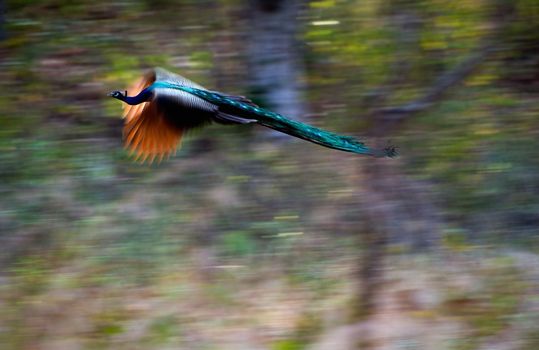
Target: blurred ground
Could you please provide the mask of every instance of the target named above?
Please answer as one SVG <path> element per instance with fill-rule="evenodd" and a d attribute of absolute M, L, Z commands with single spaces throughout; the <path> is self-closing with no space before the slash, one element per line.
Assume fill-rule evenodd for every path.
<path fill-rule="evenodd" d="M 539 308 L 537 302 L 538 272 L 536 255 L 510 252 L 501 253 L 479 247 L 465 254 L 455 254 L 448 263 L 441 264 L 438 256 L 400 256 L 390 259 L 387 268 L 387 282 L 378 298 L 379 310 L 366 321 L 350 324 L 346 320 L 354 290 L 350 282 L 350 272 L 354 264 L 353 256 L 342 255 L 337 259 L 326 256 L 317 271 L 303 271 L 316 264 L 301 257 L 293 269 L 279 264 L 280 258 L 237 259 L 222 261 L 223 265 L 201 266 L 194 251 L 189 258 L 154 273 L 150 283 L 132 285 L 120 279 L 99 283 L 94 280 L 103 278 L 103 269 L 71 265 L 32 274 L 32 285 L 28 280 L 29 273 L 9 281 L 10 288 L 3 288 L 4 311 L 2 318 L 4 330 L 3 344 L 15 348 L 66 349 L 104 348 L 127 349 L 199 349 L 212 348 L 235 349 L 349 349 L 359 339 L 381 349 L 534 349 L 537 344 L 536 329 Z M 41 278 L 48 283 L 37 291 L 30 291 Z"/>

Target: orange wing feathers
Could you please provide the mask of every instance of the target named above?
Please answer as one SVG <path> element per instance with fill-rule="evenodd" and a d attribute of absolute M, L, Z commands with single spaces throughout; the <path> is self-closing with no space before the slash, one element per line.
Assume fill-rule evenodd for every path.
<path fill-rule="evenodd" d="M 153 162 L 157 157 L 160 162 L 164 156 L 168 156 L 175 151 L 181 141 L 183 130 L 169 123 L 153 102 L 147 102 L 136 105 L 124 104 L 124 116 L 125 120 L 123 132 L 124 136 L 124 146 L 130 150 L 130 154 L 136 154 L 136 160 L 140 159 L 143 162 L 147 160 Z M 128 91 L 128 96 L 135 96 L 155 81 L 155 72 L 150 72 L 134 84 Z"/>

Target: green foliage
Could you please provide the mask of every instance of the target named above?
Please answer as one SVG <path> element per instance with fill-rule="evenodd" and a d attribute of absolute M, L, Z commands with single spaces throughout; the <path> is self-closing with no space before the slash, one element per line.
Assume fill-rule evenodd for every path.
<path fill-rule="evenodd" d="M 158 318 L 153 321 L 149 327 L 147 337 L 148 335 L 148 341 L 153 344 L 165 344 L 178 335 L 179 329 L 178 318 L 174 315 L 169 315 Z"/>
<path fill-rule="evenodd" d="M 272 344 L 271 350 L 299 350 L 304 349 L 304 345 L 295 340 L 281 340 Z"/>
<path fill-rule="evenodd" d="M 445 233 L 443 240 L 444 245 L 448 248 L 454 251 L 458 251 L 460 252 L 465 251 L 471 249 L 472 246 L 467 242 L 465 232 L 458 230 L 454 229 Z"/>
<path fill-rule="evenodd" d="M 222 242 L 221 244 L 225 252 L 232 255 L 245 256 L 254 253 L 256 248 L 256 243 L 249 233 L 247 232 L 238 231 L 238 232 L 223 233 L 222 238 Z"/>
<path fill-rule="evenodd" d="M 12 268 L 10 272 L 14 276 L 17 286 L 23 295 L 34 295 L 42 292 L 47 285 L 49 276 L 49 273 L 46 267 L 47 265 L 46 260 L 38 256 L 29 256 L 20 259 Z"/>

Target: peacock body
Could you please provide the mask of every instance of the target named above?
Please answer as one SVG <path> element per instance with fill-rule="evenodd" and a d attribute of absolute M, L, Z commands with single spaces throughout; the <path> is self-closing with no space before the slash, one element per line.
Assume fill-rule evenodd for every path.
<path fill-rule="evenodd" d="M 333 149 L 377 157 L 393 157 L 396 153 L 394 147 L 389 147 L 383 150 L 374 150 L 352 137 L 335 134 L 285 117 L 276 113 L 260 107 L 245 97 L 225 94 L 208 90 L 190 80 L 161 68 L 156 68 L 144 76 L 126 92 L 114 91 L 108 95 L 125 102 L 124 113 L 124 144 L 143 161 L 148 160 L 161 159 L 175 151 L 186 131 L 213 122 L 224 124 L 241 124 L 256 123 L 299 138 Z"/>

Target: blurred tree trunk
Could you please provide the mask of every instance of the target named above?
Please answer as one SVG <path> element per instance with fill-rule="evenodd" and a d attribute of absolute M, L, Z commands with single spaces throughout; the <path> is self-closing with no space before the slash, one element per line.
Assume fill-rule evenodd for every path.
<path fill-rule="evenodd" d="M 375 311 L 376 297 L 383 282 L 384 261 L 388 243 L 400 244 L 410 249 L 418 249 L 436 245 L 436 237 L 440 230 L 440 215 L 433 210 L 425 210 L 425 208 L 436 208 L 422 193 L 425 187 L 421 185 L 412 185 L 412 180 L 407 177 L 402 168 L 401 158 L 394 159 L 370 159 L 362 163 L 361 169 L 365 185 L 362 192 L 362 211 L 365 223 L 362 240 L 365 250 L 358 270 L 360 285 L 358 306 L 355 316 L 361 319 L 367 318 Z M 405 84 L 408 78 L 406 72 L 410 71 L 410 62 L 407 57 L 413 57 L 419 49 L 420 30 L 422 25 L 421 19 L 414 9 L 414 2 L 396 3 L 391 9 L 390 20 L 396 34 L 395 41 L 397 48 L 396 58 L 391 68 L 392 73 L 384 87 L 378 91 L 371 102 L 376 108 L 384 104 L 394 89 Z M 375 110 L 370 117 L 372 121 L 370 133 L 374 138 L 379 139 L 386 137 L 394 131 Z M 362 348 L 369 348 L 369 334 L 363 334 L 364 343 Z"/>
<path fill-rule="evenodd" d="M 250 19 L 248 25 L 247 59 L 250 83 L 253 95 L 262 103 L 277 112 L 295 119 L 301 119 L 306 112 L 306 108 L 303 102 L 300 82 L 304 72 L 304 68 L 301 62 L 296 37 L 299 24 L 297 17 L 302 4 L 302 0 L 250 0 L 248 15 Z"/>
<path fill-rule="evenodd" d="M 388 242 L 399 242 L 412 249 L 439 248 L 441 234 L 446 223 L 433 195 L 432 185 L 426 181 L 413 179 L 406 175 L 401 159 L 374 159 L 362 163 L 361 171 L 364 176 L 363 183 L 367 184 L 363 191 L 362 209 L 365 216 L 366 225 L 363 235 L 365 251 L 358 270 L 358 277 L 360 281 L 359 300 L 356 316 L 362 320 L 375 313 L 377 296 L 383 283 L 384 263 Z M 413 2 L 402 3 L 396 8 L 391 21 L 397 28 L 401 36 L 397 40 L 399 51 L 393 69 L 397 73 L 374 98 L 376 107 L 370 114 L 372 122 L 371 135 L 376 138 L 383 138 L 408 124 L 416 115 L 427 110 L 442 100 L 448 91 L 465 80 L 495 53 L 499 44 L 497 38 L 502 30 L 506 29 L 507 18 L 500 20 L 493 14 L 494 29 L 477 47 L 473 52 L 456 65 L 441 73 L 420 97 L 401 106 L 386 108 L 381 108 L 389 98 L 391 91 L 406 75 L 401 71 L 406 65 L 406 50 L 420 50 L 417 40 L 421 21 L 413 9 Z M 360 335 L 361 341 L 358 345 L 360 349 L 369 349 L 374 347 L 367 326 L 364 334 Z M 505 8 L 505 13 L 512 13 L 512 7 Z"/>

